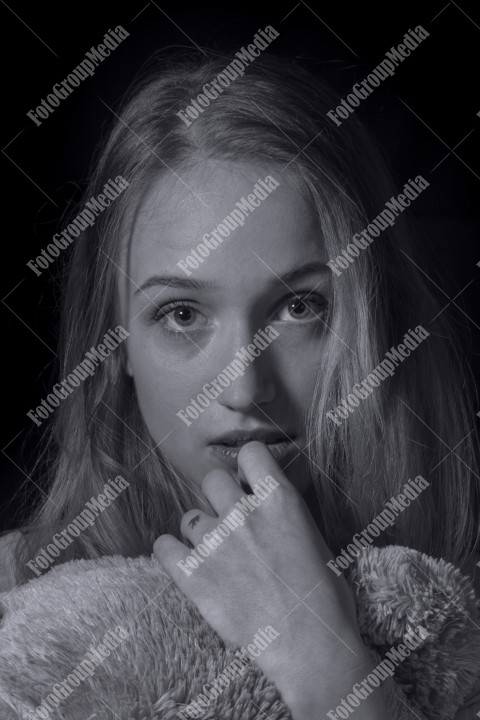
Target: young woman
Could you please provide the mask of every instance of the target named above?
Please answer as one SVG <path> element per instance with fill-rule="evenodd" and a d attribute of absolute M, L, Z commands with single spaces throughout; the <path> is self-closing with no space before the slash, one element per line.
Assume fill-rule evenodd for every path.
<path fill-rule="evenodd" d="M 397 184 L 390 179 L 383 160 L 355 113 L 339 126 L 326 115 L 340 99 L 301 67 L 266 53 L 254 61 L 244 75 L 213 83 L 225 70 L 224 59 L 182 60 L 155 66 L 136 83 L 100 149 L 89 185 L 69 224 L 83 232 L 77 241 L 63 239 L 71 248 L 63 298 L 58 377 L 42 411 L 32 411 L 31 420 L 50 429 L 38 469 L 47 477 L 48 497 L 21 530 L 15 553 L 15 583 L 37 575 L 31 560 L 118 474 L 130 484 L 106 510 L 61 552 L 54 562 L 112 554 L 135 556 L 152 552 L 226 643 L 246 644 L 260 626 L 280 624 L 281 636 L 257 661 L 276 684 L 296 720 L 323 716 L 373 666 L 360 637 L 349 587 L 333 560 L 409 482 L 421 477 L 422 491 L 374 543 L 405 545 L 473 571 L 478 546 L 477 457 L 472 399 L 454 335 L 418 267 L 409 204 L 430 185 L 417 167 Z M 267 497 L 220 552 L 191 572 L 188 556 L 258 481 L 272 483 Z M 390 711 L 381 692 L 374 694 L 356 710 L 356 718 L 384 718 Z"/>

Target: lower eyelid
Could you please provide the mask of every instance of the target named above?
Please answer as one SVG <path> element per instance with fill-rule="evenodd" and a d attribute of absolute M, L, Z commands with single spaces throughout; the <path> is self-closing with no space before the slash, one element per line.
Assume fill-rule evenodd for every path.
<path fill-rule="evenodd" d="M 171 310 L 161 316 L 157 322 L 164 330 L 174 335 L 185 335 L 202 332 L 208 327 L 208 323 L 203 323 L 200 327 L 196 326 L 195 327 L 187 326 L 183 328 L 179 325 L 177 325 L 173 328 L 168 326 L 169 318 L 172 318 L 173 312 L 176 308 L 172 308 Z"/>
<path fill-rule="evenodd" d="M 304 301 L 301 297 L 298 302 L 305 302 L 309 310 L 314 316 L 327 311 L 329 303 L 326 300 L 324 301 L 314 299 L 310 300 L 308 298 Z M 314 307 L 309 307 L 310 304 Z"/>

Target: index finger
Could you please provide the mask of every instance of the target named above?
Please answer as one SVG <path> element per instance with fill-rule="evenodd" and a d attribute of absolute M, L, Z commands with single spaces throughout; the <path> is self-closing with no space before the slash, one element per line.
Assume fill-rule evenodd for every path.
<path fill-rule="evenodd" d="M 264 443 L 257 441 L 251 441 L 243 446 L 239 451 L 238 460 L 239 473 L 243 474 L 247 482 L 252 489 L 259 480 L 263 480 L 272 477 L 281 485 L 285 487 L 294 487 L 284 473 Z"/>

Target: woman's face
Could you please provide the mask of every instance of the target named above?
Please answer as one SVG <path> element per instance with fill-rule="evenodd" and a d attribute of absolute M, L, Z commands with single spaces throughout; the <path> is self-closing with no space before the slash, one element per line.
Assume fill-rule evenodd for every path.
<path fill-rule="evenodd" d="M 321 371 L 325 315 L 330 292 L 330 273 L 322 240 L 313 212 L 285 173 L 268 166 L 231 163 L 209 160 L 189 170 L 162 176 L 144 195 L 133 227 L 129 253 L 119 277 L 124 318 L 130 335 L 127 341 L 128 371 L 133 377 L 140 409 L 155 445 L 196 489 L 208 472 L 216 468 L 229 469 L 237 481 L 236 458 L 239 447 L 254 438 L 265 441 L 294 485 L 302 492 L 308 485 L 305 420 L 317 372 Z M 217 232 L 218 246 L 197 262 L 184 263 L 207 233 L 211 234 L 253 190 L 255 184 L 270 175 L 279 184 L 259 200 L 254 196 L 252 208 L 226 238 Z M 235 366 L 243 371 L 232 379 L 222 373 L 241 350 L 253 342 L 253 353 Z M 255 334 L 269 326 L 274 330 L 261 337 L 259 345 L 254 343 Z"/>

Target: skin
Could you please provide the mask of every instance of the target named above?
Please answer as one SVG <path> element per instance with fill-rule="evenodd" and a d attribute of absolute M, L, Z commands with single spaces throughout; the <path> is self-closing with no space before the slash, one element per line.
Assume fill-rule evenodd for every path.
<path fill-rule="evenodd" d="M 252 487 L 258 479 L 272 475 L 279 485 L 196 570 L 188 575 L 177 565 L 191 553 L 187 546 L 167 534 L 157 539 L 153 550 L 162 566 L 226 643 L 246 647 L 259 629 L 271 624 L 281 635 L 255 660 L 266 675 L 275 683 L 296 720 L 322 716 L 374 667 L 359 636 L 352 597 L 344 579 L 335 577 L 325 565 L 331 556 L 301 494 L 309 487 L 304 421 L 323 351 L 325 313 L 331 290 L 326 252 L 313 213 L 287 172 L 281 173 L 275 168 L 210 160 L 175 175 L 158 178 L 141 201 L 119 283 L 123 314 L 128 324 L 128 371 L 133 377 L 140 409 L 153 440 L 195 491 L 199 504 L 182 518 L 181 532 L 194 546 L 224 518 L 244 494 L 239 477 Z M 157 285 L 139 290 L 153 275 L 187 277 L 177 264 L 232 211 L 237 201 L 250 193 L 257 179 L 271 174 L 282 184 L 249 215 L 243 227 L 238 228 L 191 274 L 191 279 L 207 281 L 214 287 L 187 290 Z M 233 360 L 236 350 L 251 342 L 256 331 L 271 324 L 280 335 L 189 427 L 175 415 Z M 299 451 L 279 465 L 261 442 L 250 442 L 240 450 L 237 472 L 229 470 L 208 445 L 214 438 L 225 431 L 247 429 L 260 425 L 279 428 L 295 439 Z M 376 692 L 355 710 L 358 720 L 381 718 L 385 710 Z M 316 263 L 316 269 L 286 284 L 278 278 L 308 263 Z M 171 310 L 172 301 L 188 301 L 189 308 Z"/>
<path fill-rule="evenodd" d="M 129 372 L 133 375 L 140 409 L 155 443 L 189 482 L 199 488 L 207 471 L 224 467 L 222 460 L 212 454 L 207 443 L 226 431 L 264 425 L 286 432 L 298 445 L 297 459 L 288 458 L 287 474 L 301 491 L 308 485 L 306 457 L 300 452 L 305 446 L 304 418 L 321 357 L 326 305 L 330 292 L 330 270 L 315 220 L 307 204 L 281 174 L 273 172 L 282 184 L 207 259 L 189 278 L 176 264 L 229 214 L 239 199 L 250 193 L 256 181 L 272 172 L 272 168 L 253 168 L 212 161 L 181 175 L 182 182 L 171 175 L 158 180 L 144 199 L 135 222 L 129 257 L 124 260 L 125 275 L 120 275 L 120 289 L 131 335 L 128 341 Z M 228 388 L 189 427 L 175 413 L 187 407 L 196 395 L 230 363 L 238 349 L 251 342 L 257 330 L 271 324 L 281 336 Z M 139 290 L 154 274 L 215 283 L 215 289 L 196 290 L 157 286 Z M 179 325 L 179 309 L 165 317 L 157 308 L 167 313 L 172 302 L 189 301 L 197 315 L 190 327 Z M 277 277 L 308 263 L 318 263 L 318 270 L 286 284 Z M 308 307 L 291 315 L 288 304 L 297 300 L 295 295 L 308 295 Z M 153 324 L 152 315 L 161 314 L 160 323 Z"/>

